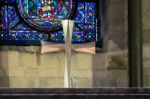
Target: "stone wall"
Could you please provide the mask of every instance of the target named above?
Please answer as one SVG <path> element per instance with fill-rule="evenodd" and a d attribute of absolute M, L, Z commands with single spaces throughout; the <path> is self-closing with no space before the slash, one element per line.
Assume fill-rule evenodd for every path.
<path fill-rule="evenodd" d="M 144 72 L 144 85 L 145 87 L 149 87 L 150 85 L 150 52 L 149 54 L 150 48 L 150 38 L 149 40 L 150 34 L 150 1 L 148 0 L 142 0 L 142 5 L 143 15 L 142 13 L 143 21 L 143 58 Z"/>
<path fill-rule="evenodd" d="M 73 52 L 72 61 L 72 82 L 74 88 L 81 88 L 104 87 L 128 87 L 128 58 L 127 54 L 128 50 L 127 45 L 127 33 L 126 22 L 127 16 L 126 9 L 125 0 L 106 0 L 106 15 L 102 16 L 102 19 L 106 24 L 102 24 L 102 33 L 104 41 L 105 46 L 105 51 L 101 53 L 97 53 L 93 55 L 85 53 L 81 53 Z M 64 69 L 64 52 L 50 53 L 41 54 L 32 52 L 32 53 L 27 52 L 13 51 L 1 51 L 0 54 L 1 54 L 0 77 L 0 87 L 19 88 L 58 88 L 63 87 L 64 79 L 63 81 Z M 107 26 L 107 30 L 103 29 Z M 108 19 L 104 20 L 103 19 Z"/>
<path fill-rule="evenodd" d="M 127 45 L 127 30 L 126 25 L 127 19 L 126 4 L 126 0 L 106 0 L 107 10 L 107 14 L 106 14 L 108 21 L 107 19 L 108 24 L 107 22 L 108 27 L 106 28 L 109 29 L 103 32 L 105 32 L 104 36 L 104 40 L 107 40 L 107 42 L 105 43 L 107 51 L 104 53 L 100 53 L 96 54 L 93 58 L 93 79 L 94 77 L 93 83 L 94 87 L 127 87 L 128 85 L 128 58 L 127 54 L 128 50 Z"/>

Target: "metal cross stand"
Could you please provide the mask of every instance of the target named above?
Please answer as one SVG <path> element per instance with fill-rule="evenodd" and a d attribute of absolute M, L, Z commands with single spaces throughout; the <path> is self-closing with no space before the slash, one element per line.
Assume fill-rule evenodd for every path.
<path fill-rule="evenodd" d="M 65 45 L 65 62 L 64 77 L 64 87 L 67 88 L 72 88 L 71 75 L 71 55 L 72 47 L 71 49 L 72 39 L 72 34 L 73 30 L 74 22 L 73 20 L 69 20 L 65 19 L 67 20 L 62 20 L 63 29 L 64 33 Z"/>

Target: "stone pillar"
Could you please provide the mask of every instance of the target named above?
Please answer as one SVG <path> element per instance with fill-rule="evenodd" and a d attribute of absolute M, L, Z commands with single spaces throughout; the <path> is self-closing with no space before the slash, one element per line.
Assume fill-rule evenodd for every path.
<path fill-rule="evenodd" d="M 142 17 L 141 2 L 142 4 L 141 0 L 128 0 L 129 16 L 129 63 L 130 67 L 129 65 L 130 81 L 130 87 L 142 87 L 143 85 L 143 64 L 142 59 L 143 61 L 142 48 L 142 19 L 141 15 Z"/>

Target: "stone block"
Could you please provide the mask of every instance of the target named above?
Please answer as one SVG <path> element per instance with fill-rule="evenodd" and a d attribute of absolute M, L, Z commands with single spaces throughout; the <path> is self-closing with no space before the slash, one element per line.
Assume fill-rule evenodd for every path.
<path fill-rule="evenodd" d="M 39 72 L 44 72 L 42 70 L 34 69 L 27 69 L 24 71 L 25 75 L 23 76 L 28 77 L 38 77 L 39 76 Z"/>
<path fill-rule="evenodd" d="M 92 54 L 84 53 L 75 53 L 73 54 L 72 63 L 72 69 L 79 70 L 91 70 L 92 68 L 92 59 L 93 55 Z"/>
<path fill-rule="evenodd" d="M 109 70 L 105 72 L 107 76 L 105 77 L 110 78 L 115 80 L 116 79 L 121 79 L 119 80 L 124 79 L 128 80 L 129 74 L 128 75 L 128 70 Z M 97 73 L 98 73 L 98 72 L 97 71 Z"/>
<path fill-rule="evenodd" d="M 105 78 L 105 79 L 100 78 L 102 79 L 98 78 L 93 78 L 93 86 L 94 88 L 103 87 L 101 88 L 108 87 L 117 87 L 117 83 L 116 80 L 110 80 Z"/>
<path fill-rule="evenodd" d="M 53 69 L 57 68 L 61 68 L 61 61 L 63 58 L 61 53 L 45 53 L 47 54 L 42 54 L 41 57 L 41 61 L 40 68 L 45 68 L 49 69 L 49 68 Z"/>
<path fill-rule="evenodd" d="M 73 69 L 72 74 L 73 77 L 86 78 L 92 78 L 93 76 L 93 71 L 91 70 L 74 70 Z"/>
<path fill-rule="evenodd" d="M 64 79 L 63 81 L 64 78 L 62 77 L 41 77 L 37 80 L 39 81 L 38 84 L 39 88 L 63 88 L 64 86 L 63 87 L 64 83 Z"/>
<path fill-rule="evenodd" d="M 55 69 L 42 69 L 40 70 L 39 71 L 39 75 L 37 76 L 42 77 L 63 77 L 64 76 L 64 72 L 63 71 L 65 70 Z"/>
<path fill-rule="evenodd" d="M 125 50 L 127 47 L 127 39 L 128 38 L 125 38 L 125 34 L 121 34 L 119 35 L 113 34 L 115 35 L 111 35 L 109 40 L 108 41 L 108 50 L 111 51 L 118 51 Z M 127 34 L 126 36 L 127 37 Z"/>
<path fill-rule="evenodd" d="M 92 68 L 93 72 L 95 70 L 105 70 L 106 69 L 107 61 L 107 54 L 105 53 L 98 53 L 94 55 L 93 54 L 92 64 L 93 64 Z"/>
<path fill-rule="evenodd" d="M 23 52 L 19 52 L 19 62 L 18 66 L 28 67 L 33 68 L 37 68 L 35 64 L 35 55 L 37 54 L 33 53 Z M 16 55 L 14 54 L 13 54 L 14 56 Z"/>
<path fill-rule="evenodd" d="M 40 86 L 38 84 L 38 79 L 40 78 L 36 77 L 25 77 L 25 81 L 27 84 L 27 88 L 39 88 Z"/>
<path fill-rule="evenodd" d="M 148 76 L 144 76 L 144 87 L 150 87 L 150 77 Z"/>
<path fill-rule="evenodd" d="M 149 8 L 150 3 L 149 0 L 143 0 L 142 3 L 142 8 L 144 9 L 142 9 L 144 13 L 146 13 L 150 11 L 150 6 Z"/>
<path fill-rule="evenodd" d="M 3 76 L 5 77 L 0 77 L 0 87 L 5 88 L 9 88 L 9 77 L 7 76 Z"/>
<path fill-rule="evenodd" d="M 145 32 L 149 33 L 147 32 L 150 28 L 150 24 L 149 26 L 150 18 L 150 14 L 147 12 L 143 13 L 142 12 L 143 21 L 142 19 L 143 27 L 144 32 L 143 30 L 144 34 Z"/>
<path fill-rule="evenodd" d="M 24 77 L 25 75 L 25 70 L 21 69 L 17 69 L 15 70 L 14 68 L 13 70 L 9 70 L 9 77 Z"/>
<path fill-rule="evenodd" d="M 9 88 L 40 88 L 40 86 L 38 84 L 38 78 L 36 77 L 10 77 L 9 80 Z"/>
<path fill-rule="evenodd" d="M 0 77 L 8 77 L 8 71 L 6 71 L 2 68 L 0 68 Z"/>
<path fill-rule="evenodd" d="M 150 78 L 150 68 L 144 68 L 143 73 L 144 73 L 144 77 L 147 76 L 149 76 Z"/>
<path fill-rule="evenodd" d="M 105 79 L 100 78 L 102 79 L 98 78 L 93 78 L 93 86 L 94 88 L 101 87 L 107 87 L 105 88 L 112 87 L 128 87 L 128 82 L 125 78 L 125 80 L 120 79 L 122 80 L 118 79 L 113 79 L 107 78 L 109 79 L 103 78 Z"/>
<path fill-rule="evenodd" d="M 92 88 L 93 86 L 92 78 L 75 78 L 71 81 L 73 81 L 73 88 Z"/>
<path fill-rule="evenodd" d="M 150 62 L 150 55 L 149 50 L 150 52 L 150 46 L 148 45 L 144 45 L 143 48 L 143 64 L 144 68 L 150 68 L 150 64 L 149 66 Z"/>
<path fill-rule="evenodd" d="M 17 51 L 8 51 L 8 58 L 9 68 L 16 68 L 14 69 L 22 67 L 22 65 L 19 65 L 20 57 L 19 59 L 19 54 L 22 54 Z"/>
<path fill-rule="evenodd" d="M 143 31 L 143 44 L 145 44 L 150 45 L 150 38 L 149 40 L 150 34 L 150 29 L 146 29 L 144 30 Z M 149 22 L 150 22 L 150 21 L 149 20 Z M 149 27 L 150 27 L 150 26 L 149 25 Z"/>
<path fill-rule="evenodd" d="M 0 68 L 6 71 L 8 71 L 9 64 L 8 61 L 8 51 L 1 51 L 0 54 Z"/>
<path fill-rule="evenodd" d="M 9 88 L 28 88 L 27 82 L 25 77 L 9 77 Z M 30 81 L 30 80 L 29 79 L 29 81 Z"/>
<path fill-rule="evenodd" d="M 93 86 L 96 87 L 128 87 L 128 78 L 129 74 L 128 76 L 128 71 L 124 70 L 106 70 L 104 71 L 94 71 L 93 74 Z"/>

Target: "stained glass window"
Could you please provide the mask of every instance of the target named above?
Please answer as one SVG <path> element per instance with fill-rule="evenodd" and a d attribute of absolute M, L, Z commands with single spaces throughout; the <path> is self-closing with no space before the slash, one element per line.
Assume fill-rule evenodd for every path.
<path fill-rule="evenodd" d="M 97 20 L 97 11 L 96 6 L 98 6 L 95 0 L 90 0 L 40 0 L 1 0 L 0 3 L 1 4 L 0 9 L 0 39 L 1 43 L 0 44 L 14 44 L 18 43 L 22 45 L 25 45 L 21 42 L 29 42 L 32 46 L 32 44 L 35 45 L 31 42 L 49 41 L 50 42 L 60 43 L 64 43 L 64 37 L 61 22 L 62 19 L 71 19 L 75 20 L 75 25 L 73 31 L 73 35 L 72 42 L 75 43 L 85 43 L 92 42 L 96 41 L 96 35 L 101 32 L 96 28 L 100 28 L 97 25 L 98 21 Z"/>

